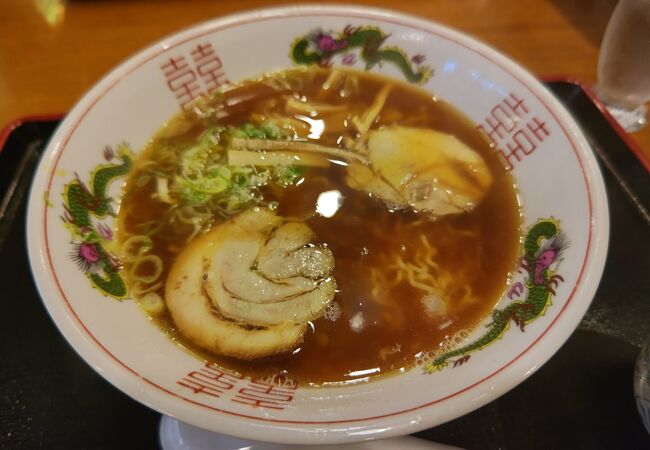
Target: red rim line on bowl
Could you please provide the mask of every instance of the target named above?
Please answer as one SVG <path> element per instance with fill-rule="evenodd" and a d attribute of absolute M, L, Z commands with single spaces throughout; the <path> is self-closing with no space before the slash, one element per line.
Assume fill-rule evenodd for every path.
<path fill-rule="evenodd" d="M 404 410 L 377 416 L 345 420 L 324 422 L 310 421 L 293 421 L 277 419 L 263 418 L 241 414 L 199 403 L 174 393 L 171 395 L 192 403 L 197 403 L 207 408 L 228 414 L 246 417 L 256 420 L 289 423 L 317 424 L 322 423 L 346 423 L 370 420 L 397 415 L 423 408 L 458 395 L 488 380 L 511 365 L 529 351 L 553 326 L 571 302 L 578 287 L 582 282 L 587 261 L 591 252 L 591 248 L 593 237 L 593 224 L 589 228 L 588 244 L 577 281 L 563 307 L 549 325 L 540 336 L 517 356 L 497 370 L 468 387 L 447 396 Z M 88 329 L 75 312 L 65 294 L 54 269 L 52 262 L 52 257 L 48 243 L 47 222 L 48 215 L 46 210 L 44 216 L 44 227 L 47 257 L 49 265 L 59 290 L 73 316 L 98 346 L 102 348 L 108 355 L 122 366 L 142 379 L 164 391 L 170 393 L 167 389 L 152 382 L 126 365 L 107 350 Z M 158 51 L 132 68 L 109 86 L 89 105 L 64 139 L 50 174 L 47 191 L 49 194 L 55 171 L 69 140 L 79 124 L 100 99 L 124 78 L 150 60 L 170 49 L 166 48 Z M 493 60 L 479 50 L 463 42 L 457 41 L 447 35 L 438 32 L 429 28 L 403 22 L 396 18 L 381 17 L 382 21 L 415 28 L 426 33 L 435 35 L 446 39 L 466 48 L 499 67 L 523 85 L 530 89 L 527 83 L 521 80 L 516 74 L 512 73 L 498 61 Z M 534 91 L 529 91 L 545 107 L 561 128 L 570 144 L 581 167 L 589 199 L 589 223 L 593 222 L 593 209 L 591 187 L 587 180 L 584 164 L 570 135 L 556 115 Z M 212 28 L 195 34 L 175 43 L 173 47 L 201 36 L 236 26 L 244 24 L 277 19 L 288 16 L 284 14 L 264 17 L 255 17 L 226 24 L 219 28 Z M 308 13 L 297 11 L 291 17 L 317 16 L 342 17 L 352 17 L 366 19 L 374 19 L 372 15 L 351 12 L 341 13 L 315 11 Z"/>
<path fill-rule="evenodd" d="M 465 48 L 500 68 L 518 82 L 547 109 L 548 113 L 552 116 L 566 137 L 579 163 L 587 191 L 589 214 L 589 234 L 585 253 L 577 280 L 562 308 L 543 332 L 524 350 L 504 365 L 478 381 L 456 392 L 414 407 L 377 416 L 331 421 L 308 421 L 275 419 L 238 413 L 214 407 L 194 401 L 172 392 L 137 373 L 109 352 L 96 338 L 79 318 L 66 297 L 55 271 L 48 242 L 48 215 L 45 209 L 43 223 L 45 239 L 45 249 L 50 270 L 58 288 L 70 311 L 80 325 L 98 346 L 123 367 L 148 383 L 173 396 L 209 409 L 230 415 L 249 418 L 257 421 L 293 424 L 314 424 L 349 423 L 372 420 L 398 415 L 424 408 L 456 396 L 483 383 L 509 367 L 523 356 L 542 339 L 558 320 L 572 301 L 576 291 L 584 281 L 585 271 L 594 243 L 594 210 L 592 187 L 588 180 L 586 166 L 578 149 L 579 145 L 575 142 L 570 131 L 565 127 L 556 114 L 529 84 L 517 74 L 512 72 L 499 61 L 492 58 L 469 43 L 457 40 L 447 34 L 431 28 L 394 17 L 377 17 L 376 15 L 350 11 L 344 13 L 312 11 L 307 13 L 300 11 L 271 15 L 263 17 L 246 17 L 245 19 L 200 31 L 150 55 L 136 66 L 131 68 L 119 78 L 113 82 L 87 106 L 71 129 L 63 139 L 60 149 L 52 167 L 47 185 L 47 193 L 51 188 L 55 171 L 69 140 L 80 123 L 99 100 L 124 78 L 152 59 L 166 51 L 183 43 L 214 32 L 245 24 L 291 17 L 313 17 L 313 16 L 354 18 L 376 20 L 416 29 L 425 33 L 445 39 Z"/>
<path fill-rule="evenodd" d="M 48 215 L 46 208 L 44 215 L 45 248 L 50 269 L 60 292 L 73 316 L 95 343 L 120 365 L 146 382 L 173 396 L 209 409 L 230 415 L 249 418 L 255 420 L 279 423 L 310 424 L 348 423 L 372 420 L 402 414 L 427 407 L 461 394 L 485 382 L 510 366 L 528 352 L 552 328 L 571 302 L 578 287 L 583 282 L 586 264 L 592 251 L 593 239 L 593 204 L 591 186 L 587 179 L 585 165 L 569 132 L 552 110 L 526 82 L 499 62 L 494 60 L 474 47 L 438 31 L 392 17 L 382 17 L 378 19 L 371 14 L 367 15 L 350 11 L 343 13 L 314 11 L 310 12 L 297 11 L 290 14 L 285 13 L 262 17 L 254 17 L 198 32 L 151 55 L 110 84 L 99 96 L 93 100 L 64 138 L 51 170 L 47 188 L 49 194 L 56 169 L 69 141 L 79 124 L 102 97 L 117 85 L 124 78 L 152 59 L 172 48 L 199 37 L 236 26 L 286 17 L 311 17 L 315 16 L 334 17 L 351 17 L 381 21 L 414 28 L 450 41 L 467 49 L 499 67 L 524 86 L 547 110 L 562 130 L 570 144 L 580 166 L 585 183 L 589 205 L 589 233 L 587 247 L 576 283 L 562 308 L 548 326 L 529 346 L 503 366 L 469 386 L 446 396 L 407 409 L 376 416 L 323 422 L 264 418 L 221 409 L 195 401 L 170 391 L 148 379 L 124 363 L 101 344 L 81 320 L 67 298 L 54 269 L 47 230 Z"/>

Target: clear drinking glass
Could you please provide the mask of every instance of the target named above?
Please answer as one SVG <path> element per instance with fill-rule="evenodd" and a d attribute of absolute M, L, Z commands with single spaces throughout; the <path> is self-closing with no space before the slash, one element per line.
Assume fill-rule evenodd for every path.
<path fill-rule="evenodd" d="M 596 89 L 597 94 L 608 110 L 617 120 L 626 131 L 631 132 L 642 128 L 647 122 L 647 109 L 645 103 L 650 101 L 650 0 L 619 0 L 619 1 L 607 26 L 600 50 L 598 65 L 598 83 Z"/>
<path fill-rule="evenodd" d="M 644 344 L 637 358 L 634 376 L 634 392 L 637 408 L 646 429 L 650 434 L 650 338 Z"/>

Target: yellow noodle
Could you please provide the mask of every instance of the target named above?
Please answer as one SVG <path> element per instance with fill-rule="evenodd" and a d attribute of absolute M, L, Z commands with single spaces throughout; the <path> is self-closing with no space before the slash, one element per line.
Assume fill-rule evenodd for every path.
<path fill-rule="evenodd" d="M 368 132 L 373 123 L 379 115 L 389 95 L 392 88 L 392 84 L 386 84 L 376 96 L 369 108 L 362 114 L 361 118 L 355 115 L 352 119 L 352 123 L 357 129 L 362 136 Z"/>
<path fill-rule="evenodd" d="M 358 78 L 354 75 L 347 75 L 345 80 L 343 84 L 343 88 L 341 91 L 341 96 L 345 98 L 358 93 L 359 91 L 359 82 Z"/>
<path fill-rule="evenodd" d="M 410 266 L 412 271 L 416 273 L 417 275 L 426 276 L 432 277 L 428 270 L 424 267 L 419 266 L 411 263 L 409 263 Z"/>
<path fill-rule="evenodd" d="M 133 235 L 126 239 L 122 245 L 122 259 L 126 262 L 133 262 L 138 260 L 151 250 L 153 245 L 151 238 L 145 235 Z"/>
<path fill-rule="evenodd" d="M 160 220 L 152 220 L 143 222 L 136 224 L 134 228 L 142 235 L 151 236 L 156 234 L 164 227 L 164 223 Z"/>
<path fill-rule="evenodd" d="M 403 271 L 401 271 L 397 270 L 396 272 L 395 270 L 395 278 L 392 283 L 393 287 L 399 284 L 403 281 L 404 278 Z"/>
<path fill-rule="evenodd" d="M 130 293 L 133 298 L 137 299 L 146 294 L 150 292 L 155 292 L 163 288 L 163 284 L 161 280 L 153 284 L 146 285 L 149 283 L 144 283 L 140 281 L 136 281 L 131 284 Z"/>
<path fill-rule="evenodd" d="M 341 70 L 333 69 L 330 73 L 326 80 L 322 85 L 322 88 L 325 92 L 333 87 L 338 87 L 343 78 L 345 74 Z"/>
<path fill-rule="evenodd" d="M 335 105 L 331 104 L 302 101 L 292 96 L 287 97 L 285 109 L 288 113 L 296 113 L 296 112 L 312 116 L 316 115 L 321 116 L 329 113 L 346 110 L 348 105 Z"/>
<path fill-rule="evenodd" d="M 275 90 L 281 91 L 284 90 L 292 90 L 292 86 L 290 82 L 286 78 L 274 77 L 267 77 L 261 83 Z"/>
<path fill-rule="evenodd" d="M 159 278 L 162 273 L 163 269 L 163 265 L 162 261 L 160 257 L 156 255 L 145 255 L 136 260 L 133 264 L 130 271 L 131 279 L 135 281 L 140 281 L 146 283 L 153 283 Z M 150 275 L 146 275 L 138 274 L 139 269 L 140 269 L 146 264 L 152 264 L 154 268 L 154 272 Z"/>

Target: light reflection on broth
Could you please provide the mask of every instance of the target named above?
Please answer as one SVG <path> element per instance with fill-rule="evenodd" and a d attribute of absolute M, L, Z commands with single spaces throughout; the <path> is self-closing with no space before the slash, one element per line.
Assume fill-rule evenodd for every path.
<path fill-rule="evenodd" d="M 127 184 L 121 208 L 119 238 L 128 257 L 123 259 L 131 291 L 169 337 L 204 358 L 254 378 L 292 380 L 304 386 L 354 382 L 413 367 L 419 358 L 458 344 L 454 341 L 487 316 L 505 288 L 518 251 L 521 221 L 513 182 L 484 139 L 469 121 L 448 104 L 432 100 L 429 94 L 405 84 L 365 73 L 347 72 L 331 77 L 331 71 L 321 69 L 284 72 L 239 85 L 172 119 L 152 141 L 137 162 Z M 204 345 L 180 332 L 164 301 L 176 287 L 163 288 L 175 260 L 197 236 L 218 247 L 209 237 L 256 206 L 281 219 L 306 225 L 312 233 L 308 246 L 318 258 L 334 258 L 333 272 L 323 271 L 313 286 L 335 281 L 333 300 L 324 296 L 318 318 L 308 321 L 298 342 L 281 353 L 244 360 L 207 351 Z M 423 186 L 407 187 L 418 173 L 391 187 L 391 177 L 403 176 L 397 169 L 373 169 L 379 184 L 358 187 L 368 177 L 363 168 L 391 157 L 391 145 L 418 142 L 420 129 L 436 130 L 425 136 L 474 150 L 467 154 L 468 166 L 458 168 L 459 163 L 432 159 L 431 164 L 451 172 L 431 178 L 453 193 L 466 192 L 465 196 L 442 198 L 441 210 L 427 202 L 441 185 L 422 194 Z M 266 326 L 252 320 L 247 325 L 249 331 L 264 330 Z M 305 155 L 298 170 L 290 163 L 297 153 Z M 322 89 L 327 78 L 341 80 L 339 84 Z M 238 321 L 219 311 L 229 327 Z M 276 149 L 289 140 L 296 141 L 296 147 Z M 358 177 L 352 181 L 353 167 L 361 168 Z M 396 131 L 391 135 L 376 132 L 380 129 Z M 373 139 L 381 139 L 373 155 Z M 202 283 L 214 275 L 206 271 Z M 415 202 L 427 207 L 415 211 Z"/>

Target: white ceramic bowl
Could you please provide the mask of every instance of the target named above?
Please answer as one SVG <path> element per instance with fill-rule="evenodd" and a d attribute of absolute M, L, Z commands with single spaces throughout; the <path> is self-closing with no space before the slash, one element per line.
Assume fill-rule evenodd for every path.
<path fill-rule="evenodd" d="M 387 11 L 341 6 L 300 6 L 255 11 L 209 21 L 165 39 L 127 60 L 89 91 L 61 124 L 44 154 L 33 183 L 28 214 L 29 257 L 36 282 L 48 312 L 71 345 L 103 377 L 135 399 L 167 415 L 210 430 L 260 440 L 290 443 L 335 443 L 406 434 L 445 422 L 475 409 L 515 387 L 553 355 L 574 330 L 591 301 L 603 270 L 608 240 L 608 209 L 603 181 L 592 152 L 570 115 L 534 77 L 498 52 L 462 34 L 424 20 Z M 368 55 L 361 46 L 341 45 L 344 30 L 350 33 L 374 29 L 377 36 L 387 37 L 380 48 L 401 48 L 403 61 L 387 58 L 368 70 L 415 82 L 458 108 L 492 137 L 518 183 L 531 246 L 527 250 L 531 268 L 521 270 L 491 316 L 461 346 L 491 341 L 473 352 L 461 352 L 429 368 L 439 369 L 427 374 L 420 366 L 400 375 L 347 387 L 283 389 L 255 384 L 209 367 L 168 340 L 130 300 L 121 302 L 102 295 L 69 256 L 81 243 L 64 224 L 64 198 L 77 174 L 99 204 L 116 204 L 124 178 L 114 177 L 106 192 L 90 183 L 91 173 L 101 164 L 119 166 L 118 155 L 107 162 L 104 150 L 126 141 L 137 151 L 190 98 L 219 85 L 298 64 L 308 53 L 321 62 L 363 68 L 378 54 Z M 536 249 L 561 231 L 570 243 L 562 255 L 542 254 Z M 94 229 L 108 237 L 113 218 L 96 218 L 97 208 L 90 215 Z M 308 39 L 320 28 L 321 41 Z M 529 313 L 525 324 L 515 319 Z M 308 50 L 300 51 L 301 40 Z"/>

